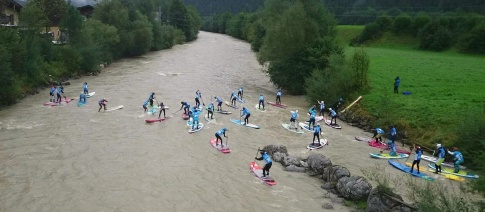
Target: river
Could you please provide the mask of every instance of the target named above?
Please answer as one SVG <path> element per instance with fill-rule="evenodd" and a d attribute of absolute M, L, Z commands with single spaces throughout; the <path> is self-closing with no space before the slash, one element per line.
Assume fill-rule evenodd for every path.
<path fill-rule="evenodd" d="M 317 151 L 309 152 L 304 148 L 312 138 L 310 133 L 299 135 L 285 130 L 280 124 L 289 120 L 289 109 L 299 109 L 303 120 L 307 105 L 303 97 L 283 95 L 282 102 L 291 106 L 286 110 L 268 106 L 265 113 L 253 109 L 260 94 L 265 94 L 266 100 L 274 101 L 276 89 L 270 82 L 247 43 L 224 35 L 201 32 L 195 42 L 176 46 L 172 49 L 150 53 L 138 58 L 124 59 L 112 64 L 97 76 L 89 76 L 70 81 L 73 85 L 64 87 L 68 96 L 77 97 L 81 91 L 83 82 L 88 82 L 90 91 L 95 91 L 96 95 L 88 100 L 88 105 L 80 108 L 73 102 L 64 107 L 46 107 L 42 104 L 48 101 L 48 90 L 43 90 L 41 94 L 24 98 L 17 104 L 0 111 L 0 210 L 5 211 L 231 211 L 303 211 L 322 210 L 322 204 L 331 201 L 322 197 L 321 181 L 306 174 L 285 172 L 280 164 L 274 164 L 270 172 L 279 184 L 270 188 L 249 172 L 249 162 L 254 160 L 257 148 L 270 144 L 281 144 L 287 146 L 290 154 L 304 156 L 316 153 L 326 154 L 335 164 L 345 165 L 354 174 L 361 175 L 361 169 L 371 166 L 378 161 L 368 157 L 368 153 L 376 150 L 353 140 L 354 136 L 361 135 L 361 130 L 343 124 L 344 128 L 339 131 L 324 126 L 324 135 L 330 142 L 329 146 Z M 172 118 L 160 123 L 145 124 L 144 119 L 148 118 L 140 107 L 152 91 L 156 93 L 156 98 L 171 107 L 167 115 L 177 111 L 182 100 L 194 104 L 195 90 L 201 90 L 205 104 L 215 95 L 227 100 L 232 90 L 236 90 L 240 85 L 245 88 L 244 96 L 251 111 L 250 122 L 261 126 L 259 130 L 239 126 L 229 121 L 230 117 L 238 120 L 239 111 L 223 107 L 232 111 L 232 115 L 215 114 L 216 123 L 208 123 L 201 118 L 206 127 L 202 131 L 188 135 L 186 125 L 178 113 Z M 225 156 L 210 146 L 209 140 L 222 126 L 229 129 L 229 142 L 232 152 Z M 108 107 L 124 104 L 124 109 L 108 112 L 97 112 L 99 98 L 108 98 Z M 349 211 L 345 206 L 333 205 L 337 211 Z M 381 164 L 388 163 L 382 159 Z"/>

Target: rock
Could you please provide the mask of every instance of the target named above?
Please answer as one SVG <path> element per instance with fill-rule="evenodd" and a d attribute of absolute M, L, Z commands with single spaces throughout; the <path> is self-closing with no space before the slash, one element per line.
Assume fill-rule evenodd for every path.
<path fill-rule="evenodd" d="M 339 179 L 336 188 L 337 188 L 337 192 L 342 196 L 347 199 L 354 200 L 358 200 L 367 198 L 369 194 L 372 189 L 372 185 L 367 181 L 367 179 L 361 176 L 353 176 L 351 177 L 343 177 Z"/>
<path fill-rule="evenodd" d="M 324 203 L 322 207 L 325 209 L 333 209 L 334 208 L 332 204 L 330 203 Z"/>
<path fill-rule="evenodd" d="M 304 172 L 307 170 L 303 167 L 298 167 L 294 165 L 290 165 L 286 167 L 285 166 L 285 171 L 294 172 Z"/>
<path fill-rule="evenodd" d="M 324 198 L 329 199 L 331 196 L 332 195 L 328 192 L 324 192 L 323 196 Z"/>
<path fill-rule="evenodd" d="M 307 162 L 310 169 L 311 170 L 316 173 L 319 174 L 323 174 L 324 168 L 328 167 L 332 165 L 331 161 L 328 158 L 321 154 L 316 154 L 314 155 L 310 155 L 308 158 Z"/>
<path fill-rule="evenodd" d="M 324 169 L 323 179 L 329 182 L 337 183 L 340 178 L 345 177 L 350 177 L 351 175 L 349 170 L 345 167 L 338 165 L 334 165 Z"/>
<path fill-rule="evenodd" d="M 282 161 L 281 162 L 283 166 L 291 166 L 289 165 L 299 166 L 297 167 L 301 166 L 301 164 L 299 158 L 294 156 L 289 155 L 289 156 L 284 157 Z"/>
<path fill-rule="evenodd" d="M 304 161 L 300 161 L 302 167 L 308 168 L 308 163 Z"/>
<path fill-rule="evenodd" d="M 344 199 L 336 196 L 332 196 L 331 199 L 333 203 L 342 204 L 344 203 Z"/>
<path fill-rule="evenodd" d="M 62 85 L 65 86 L 71 85 L 72 84 L 68 81 L 64 82 L 62 82 Z"/>
<path fill-rule="evenodd" d="M 371 212 L 382 212 L 393 211 L 408 212 L 414 211 L 414 209 L 411 205 L 404 203 L 402 197 L 399 195 L 394 193 L 388 194 L 387 195 L 382 193 L 383 192 L 379 192 L 377 188 L 374 188 L 370 193 L 367 200 L 367 207 L 366 211 Z"/>
<path fill-rule="evenodd" d="M 269 145 L 267 146 L 266 146 L 262 149 L 265 150 L 267 153 L 268 151 L 268 154 L 272 155 L 276 152 L 280 152 L 286 154 L 284 155 L 288 155 L 288 152 L 286 147 L 282 145 Z"/>
<path fill-rule="evenodd" d="M 279 152 L 275 152 L 272 156 L 273 160 L 276 162 L 281 162 L 286 155 L 286 154 Z"/>
<path fill-rule="evenodd" d="M 334 184 L 333 184 L 329 182 L 325 182 L 321 187 L 322 189 L 327 190 L 333 190 L 335 188 Z"/>

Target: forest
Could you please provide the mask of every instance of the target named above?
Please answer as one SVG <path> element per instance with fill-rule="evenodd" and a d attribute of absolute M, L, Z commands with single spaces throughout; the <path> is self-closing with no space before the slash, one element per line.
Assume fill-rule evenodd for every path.
<path fill-rule="evenodd" d="M 101 64 L 107 65 L 120 58 L 138 56 L 153 51 L 170 48 L 174 45 L 197 39 L 197 35 L 202 22 L 197 10 L 191 6 L 185 6 L 181 0 L 121 0 L 103 1 L 95 6 L 92 17 L 85 17 L 75 8 L 69 5 L 63 0 L 31 0 L 21 9 L 19 27 L 0 27 L 0 84 L 4 87 L 0 91 L 0 106 L 13 104 L 22 96 L 35 90 L 40 86 L 46 86 L 53 81 L 58 81 L 63 78 L 98 72 Z M 69 39 L 67 44 L 59 45 L 54 45 L 51 40 L 44 32 L 46 28 L 57 24 Z M 1 0 L 4 8 L 7 1 Z"/>

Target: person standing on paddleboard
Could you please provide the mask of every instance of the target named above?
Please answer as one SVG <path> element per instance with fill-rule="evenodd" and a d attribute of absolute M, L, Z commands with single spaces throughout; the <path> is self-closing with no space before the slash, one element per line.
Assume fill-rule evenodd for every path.
<path fill-rule="evenodd" d="M 164 118 L 166 118 L 165 109 L 164 103 L 162 101 L 159 106 L 160 106 L 160 110 L 158 119 L 160 119 L 162 112 L 163 110 Z"/>
<path fill-rule="evenodd" d="M 147 107 L 149 103 L 149 102 L 148 98 L 143 104 L 142 107 L 144 108 L 144 112 L 147 112 Z"/>
<path fill-rule="evenodd" d="M 243 87 L 240 87 L 237 94 L 238 98 L 240 98 L 242 101 L 243 97 Z"/>
<path fill-rule="evenodd" d="M 182 105 L 180 109 L 180 110 L 184 109 L 184 114 L 187 114 L 188 116 L 190 108 L 190 104 L 187 103 L 189 102 L 186 102 L 182 101 L 181 104 Z"/>
<path fill-rule="evenodd" d="M 221 140 L 221 145 L 223 148 L 223 142 L 221 136 L 222 135 L 224 135 L 224 137 L 227 137 L 225 133 L 227 133 L 225 132 L 229 130 L 227 128 L 223 128 L 215 133 L 216 139 L 216 146 L 218 145 L 218 141 Z"/>
<path fill-rule="evenodd" d="M 243 107 L 241 111 L 242 111 L 242 113 L 241 117 L 245 116 L 244 121 L 245 122 L 244 125 L 249 124 L 249 119 L 248 119 L 250 116 L 250 112 L 247 108 Z"/>
<path fill-rule="evenodd" d="M 56 90 L 57 90 L 56 86 L 51 85 L 50 88 L 50 102 L 55 102 L 55 97 L 56 99 L 55 94 Z"/>
<path fill-rule="evenodd" d="M 330 125 L 334 125 L 338 124 L 336 122 L 337 115 L 336 111 L 331 108 L 329 108 L 329 114 L 327 115 L 331 116 L 331 117 Z"/>
<path fill-rule="evenodd" d="M 390 137 L 389 139 L 393 141 L 394 142 L 396 141 L 397 137 L 397 132 L 396 128 L 392 125 L 391 124 L 389 133 Z"/>
<path fill-rule="evenodd" d="M 264 107 L 264 97 L 261 93 L 259 97 L 258 109 L 261 109 L 261 105 L 263 108 L 263 110 L 265 110 Z"/>
<path fill-rule="evenodd" d="M 419 145 L 418 147 L 417 145 L 416 149 L 415 158 L 413 162 L 411 167 L 411 171 L 409 172 L 413 173 L 414 164 L 415 166 L 416 164 L 417 170 L 417 174 L 420 174 L 419 168 L 419 164 L 421 159 L 422 153 L 422 151 Z"/>
<path fill-rule="evenodd" d="M 444 161 L 446 154 L 445 148 L 440 144 L 437 144 L 437 150 L 438 158 L 435 164 L 435 170 L 437 171 L 433 172 L 436 174 L 441 173 L 441 165 Z"/>
<path fill-rule="evenodd" d="M 310 109 L 309 107 L 308 114 L 309 115 L 310 115 L 314 112 L 312 111 L 316 111 L 316 105 L 313 105 Z"/>
<path fill-rule="evenodd" d="M 267 152 L 263 150 L 260 150 L 261 157 L 255 157 L 256 160 L 265 160 L 266 164 L 263 169 L 263 178 L 264 178 L 268 175 L 269 177 L 269 171 L 272 165 L 272 161 L 271 158 Z"/>
<path fill-rule="evenodd" d="M 200 111 L 199 111 L 196 109 L 194 109 L 193 113 L 192 111 L 193 121 L 192 130 L 200 129 L 199 128 L 199 119 Z"/>
<path fill-rule="evenodd" d="M 89 93 L 88 90 L 88 86 L 86 81 L 83 85 L 83 92 L 84 94 L 88 94 Z"/>
<path fill-rule="evenodd" d="M 100 107 L 98 111 L 99 113 L 100 111 L 104 106 L 104 108 L 105 112 L 106 110 L 106 103 L 108 102 L 106 98 L 103 98 L 103 99 L 98 102 L 98 103 Z"/>
<path fill-rule="evenodd" d="M 280 89 L 278 89 L 276 96 L 276 104 L 277 104 L 281 105 L 281 100 L 282 90 Z"/>
<path fill-rule="evenodd" d="M 57 100 L 55 100 L 59 103 L 61 103 L 62 99 L 61 94 L 64 93 L 62 84 L 60 84 L 60 85 L 57 89 Z M 64 97 L 65 99 L 65 96 Z"/>
<path fill-rule="evenodd" d="M 374 130 L 374 134 L 372 138 L 370 139 L 375 139 L 375 143 L 378 143 L 378 141 L 382 142 L 382 136 L 385 132 L 380 128 L 375 128 Z"/>
<path fill-rule="evenodd" d="M 153 92 L 152 92 L 148 99 L 150 103 L 150 106 L 153 107 L 153 100 L 155 99 L 155 95 L 154 97 L 155 93 Z"/>
<path fill-rule="evenodd" d="M 319 136 L 321 132 L 321 130 L 320 123 L 318 123 L 314 128 L 314 134 L 312 144 L 315 145 L 315 137 L 317 137 L 317 141 L 319 145 L 320 144 L 320 140 Z"/>
<path fill-rule="evenodd" d="M 200 99 L 202 98 L 201 94 L 199 90 L 197 90 L 196 93 L 195 99 L 196 105 L 194 106 L 199 107 L 200 105 Z"/>
<path fill-rule="evenodd" d="M 222 105 L 223 101 L 219 98 L 217 96 L 213 98 L 217 101 L 218 105 L 217 103 L 217 109 L 220 111 L 222 111 Z"/>
<path fill-rule="evenodd" d="M 310 130 L 312 130 L 312 126 L 314 128 L 315 126 L 316 112 L 317 114 L 316 110 L 312 110 L 310 116 L 309 125 L 308 123 L 309 129 Z"/>
<path fill-rule="evenodd" d="M 458 173 L 460 170 L 460 163 L 461 165 L 464 161 L 463 155 L 462 154 L 458 149 L 457 147 L 453 147 L 453 152 L 452 152 L 448 150 L 448 152 L 449 154 L 454 155 L 454 173 Z"/>
<path fill-rule="evenodd" d="M 323 100 L 322 101 L 318 101 L 317 99 L 317 101 L 320 106 L 320 116 L 324 116 L 324 114 L 325 104 Z"/>
<path fill-rule="evenodd" d="M 208 111 L 208 116 L 207 114 L 208 119 L 213 119 L 214 106 L 212 102 L 211 102 L 208 107 L 207 109 Z"/>
<path fill-rule="evenodd" d="M 292 111 L 291 114 L 290 122 L 289 127 L 289 129 L 292 129 L 292 122 L 295 128 L 295 130 L 299 129 L 297 127 L 296 120 L 297 120 L 299 116 L 298 114 L 298 110 L 294 111 Z"/>
<path fill-rule="evenodd" d="M 231 98 L 231 106 L 234 106 L 235 108 L 236 104 L 237 96 L 235 92 L 236 91 L 232 91 Z"/>

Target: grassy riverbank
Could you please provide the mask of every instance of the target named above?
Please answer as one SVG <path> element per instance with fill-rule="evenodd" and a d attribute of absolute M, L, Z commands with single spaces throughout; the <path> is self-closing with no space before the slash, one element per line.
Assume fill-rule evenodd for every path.
<path fill-rule="evenodd" d="M 446 143 L 452 140 L 458 124 L 462 122 L 464 117 L 470 110 L 480 108 L 485 98 L 485 90 L 483 86 L 485 82 L 485 57 L 460 54 L 452 51 L 444 52 L 432 52 L 416 50 L 411 39 L 403 39 L 387 34 L 381 39 L 369 43 L 366 49 L 371 61 L 369 79 L 371 88 L 368 94 L 363 96 L 360 106 L 375 117 L 381 117 L 380 123 L 391 121 L 398 124 L 402 130 L 406 130 L 410 139 L 429 145 L 442 140 Z M 364 27 L 356 26 L 338 26 L 339 36 L 339 43 L 347 43 Z M 401 86 L 398 91 L 411 91 L 412 95 L 393 94 L 393 79 L 397 76 L 401 77 Z M 348 54 L 352 52 L 352 47 L 348 47 Z"/>

